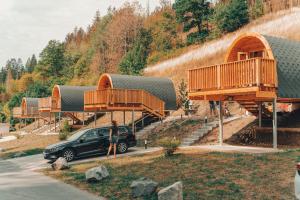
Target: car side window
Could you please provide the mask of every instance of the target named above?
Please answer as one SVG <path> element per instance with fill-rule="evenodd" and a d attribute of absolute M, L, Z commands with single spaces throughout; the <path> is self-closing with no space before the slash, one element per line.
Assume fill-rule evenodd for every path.
<path fill-rule="evenodd" d="M 96 130 L 91 130 L 87 132 L 87 134 L 86 132 L 82 138 L 83 139 L 86 141 L 95 140 L 93 139 L 98 139 L 99 137 Z"/>
<path fill-rule="evenodd" d="M 119 127 L 119 134 L 129 133 L 128 132 L 128 130 L 124 127 Z"/>
<path fill-rule="evenodd" d="M 101 136 L 108 137 L 109 135 L 109 129 L 107 128 L 102 128 L 98 130 L 99 135 Z"/>

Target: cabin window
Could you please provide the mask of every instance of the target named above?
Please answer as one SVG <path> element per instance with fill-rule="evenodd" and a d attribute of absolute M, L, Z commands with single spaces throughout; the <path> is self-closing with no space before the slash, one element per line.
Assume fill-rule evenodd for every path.
<path fill-rule="evenodd" d="M 248 53 L 246 52 L 238 52 L 238 61 L 245 60 L 249 59 L 248 58 Z"/>
<path fill-rule="evenodd" d="M 250 58 L 264 58 L 264 51 L 253 51 L 255 52 L 250 52 L 249 55 Z"/>

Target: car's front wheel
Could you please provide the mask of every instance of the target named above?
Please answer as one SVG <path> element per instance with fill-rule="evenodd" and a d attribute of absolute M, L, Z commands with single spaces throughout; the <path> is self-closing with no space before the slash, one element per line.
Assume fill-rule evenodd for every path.
<path fill-rule="evenodd" d="M 128 148 L 128 147 L 127 143 L 123 142 L 122 142 L 118 144 L 117 148 L 118 152 L 122 154 L 123 153 L 127 152 Z"/>
<path fill-rule="evenodd" d="M 65 149 L 62 153 L 62 158 L 63 156 L 66 160 L 68 162 L 72 161 L 75 157 L 75 154 L 74 150 L 70 149 Z"/>

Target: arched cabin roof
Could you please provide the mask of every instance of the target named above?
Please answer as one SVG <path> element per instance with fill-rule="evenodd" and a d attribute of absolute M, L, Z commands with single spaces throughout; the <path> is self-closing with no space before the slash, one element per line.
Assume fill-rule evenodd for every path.
<path fill-rule="evenodd" d="M 97 89 L 99 90 L 107 88 L 124 89 L 139 89 L 144 90 L 159 98 L 165 102 L 165 110 L 176 110 L 176 94 L 174 85 L 172 81 L 168 78 L 154 77 L 134 76 L 130 75 L 108 74 L 104 74 L 100 76 Z"/>
<path fill-rule="evenodd" d="M 26 109 L 26 113 L 30 112 L 33 109 L 31 108 L 36 109 L 38 109 L 38 102 L 39 98 L 34 98 L 24 97 L 23 99 L 22 97 L 21 107 L 24 113 Z"/>
<path fill-rule="evenodd" d="M 97 88 L 94 86 L 71 86 L 59 85 L 55 85 L 52 91 L 52 97 L 53 97 L 57 96 L 61 102 L 61 111 L 64 112 L 83 112 L 84 110 L 84 92 L 87 91 L 94 90 Z"/>
<path fill-rule="evenodd" d="M 230 47 L 227 52 L 225 58 L 225 62 L 235 61 L 235 56 L 239 48 L 242 52 L 244 48 L 250 48 L 255 44 L 264 48 L 267 53 L 267 57 L 271 59 L 275 59 L 277 63 L 278 92 L 277 96 L 281 98 L 300 98 L 300 42 L 272 36 L 265 35 L 261 35 L 256 33 L 248 33 L 242 35 L 235 40 Z"/>

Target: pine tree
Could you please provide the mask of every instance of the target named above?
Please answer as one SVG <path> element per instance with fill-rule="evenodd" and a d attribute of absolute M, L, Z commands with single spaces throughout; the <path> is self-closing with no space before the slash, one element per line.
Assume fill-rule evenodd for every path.
<path fill-rule="evenodd" d="M 30 65 L 31 69 L 29 73 L 32 73 L 34 70 L 37 64 L 37 60 L 35 54 L 33 54 L 30 61 Z"/>

